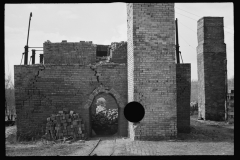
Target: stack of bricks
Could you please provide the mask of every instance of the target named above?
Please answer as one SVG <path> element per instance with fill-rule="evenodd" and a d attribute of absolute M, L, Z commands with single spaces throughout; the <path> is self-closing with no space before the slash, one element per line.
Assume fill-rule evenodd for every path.
<path fill-rule="evenodd" d="M 198 38 L 197 54 L 198 72 L 198 103 L 199 109 L 198 113 L 199 119 L 221 121 L 225 119 L 225 105 L 226 87 L 225 82 L 227 74 L 226 73 L 227 68 L 226 57 L 226 45 L 224 42 L 224 28 L 223 17 L 204 17 L 198 20 L 197 32 Z"/>
<path fill-rule="evenodd" d="M 176 137 L 177 133 L 176 89 L 176 75 L 175 52 L 175 33 L 174 10 L 174 3 L 135 3 L 131 4 L 127 4 L 128 38 L 128 61 L 127 59 L 128 67 L 128 85 L 129 91 L 128 102 L 135 101 L 139 102 L 145 107 L 145 115 L 142 121 L 136 127 L 129 123 L 130 138 L 134 140 L 137 139 L 155 140 L 160 139 L 167 139 Z"/>
<path fill-rule="evenodd" d="M 68 137 L 70 136 L 76 140 L 77 139 L 84 139 L 85 137 L 85 129 L 83 121 L 79 116 L 78 113 L 74 113 L 73 111 L 68 112 L 66 111 L 59 111 L 59 113 L 55 115 L 54 114 L 47 118 L 46 131 L 46 137 L 48 140 L 52 140 L 63 139 L 64 137 Z"/>
<path fill-rule="evenodd" d="M 123 42 L 118 43 L 114 42 L 116 43 L 111 43 L 112 55 L 111 61 L 117 63 L 127 63 L 127 42 L 121 41 Z"/>
<path fill-rule="evenodd" d="M 178 133 L 189 133 L 190 131 L 190 101 L 191 83 L 191 65 L 189 64 L 176 64 L 176 76 L 177 94 L 177 129 Z"/>
<path fill-rule="evenodd" d="M 96 46 L 94 43 L 93 45 L 91 41 L 81 41 L 78 43 L 69 42 L 65 41 L 60 42 L 62 43 L 56 43 L 46 42 L 43 44 L 44 52 L 44 63 L 47 64 L 75 64 L 86 65 L 90 63 L 94 63 L 96 59 Z"/>

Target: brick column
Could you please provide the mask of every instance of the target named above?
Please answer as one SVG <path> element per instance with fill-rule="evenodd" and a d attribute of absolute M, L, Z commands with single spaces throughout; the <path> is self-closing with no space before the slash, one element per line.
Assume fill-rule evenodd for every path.
<path fill-rule="evenodd" d="M 155 3 L 147 4 L 149 3 L 140 4 L 134 3 L 132 4 L 127 4 L 128 36 L 128 102 L 137 101 L 143 105 L 145 109 L 145 117 L 139 124 L 135 126 L 131 123 L 129 125 L 129 135 L 131 139 L 167 139 L 171 137 L 175 137 L 177 132 L 176 127 L 177 120 L 176 117 L 176 75 L 175 52 L 175 36 L 174 13 L 174 3 Z"/>
<path fill-rule="evenodd" d="M 205 120 L 212 120 L 219 121 L 224 120 L 225 106 L 225 94 L 226 62 L 226 46 L 224 42 L 223 17 L 204 17 L 198 20 L 198 33 L 197 31 L 198 39 L 197 53 L 198 73 L 198 97 L 199 115 L 199 119 L 201 118 Z"/>
<path fill-rule="evenodd" d="M 177 78 L 176 76 L 177 92 L 177 131 L 183 133 L 189 133 L 190 131 L 190 104 L 191 86 L 191 64 L 176 64 L 176 72 Z"/>

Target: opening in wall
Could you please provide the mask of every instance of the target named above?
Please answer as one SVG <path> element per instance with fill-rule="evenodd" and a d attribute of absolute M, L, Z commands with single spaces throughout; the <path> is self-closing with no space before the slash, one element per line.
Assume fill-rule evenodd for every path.
<path fill-rule="evenodd" d="M 110 46 L 106 45 L 97 45 L 97 49 L 96 54 L 97 57 L 104 57 L 109 56 L 109 52 L 107 51 L 109 50 L 108 47 Z"/>
<path fill-rule="evenodd" d="M 118 133 L 118 129 L 119 109 L 118 105 L 115 99 L 109 94 L 105 93 L 101 93 L 95 97 L 92 104 L 90 108 L 91 120 L 92 136 L 107 136 L 114 135 Z"/>

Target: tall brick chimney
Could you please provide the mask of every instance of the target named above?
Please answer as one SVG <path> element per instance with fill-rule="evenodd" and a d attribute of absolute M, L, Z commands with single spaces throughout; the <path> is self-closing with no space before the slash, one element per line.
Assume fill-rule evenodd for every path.
<path fill-rule="evenodd" d="M 198 20 L 197 31 L 198 38 L 197 55 L 198 77 L 198 93 L 199 119 L 220 121 L 224 120 L 225 108 L 225 82 L 227 74 L 226 73 L 227 66 L 226 63 L 226 45 L 224 41 L 223 17 L 204 17 Z"/>
<path fill-rule="evenodd" d="M 173 3 L 144 3 L 140 4 L 135 3 L 131 4 L 127 4 L 128 38 L 128 102 L 135 101 L 139 102 L 145 107 L 145 116 L 141 122 L 135 125 L 129 122 L 129 135 L 132 140 L 139 139 L 148 139 L 152 140 L 159 139 L 167 139 L 171 137 L 175 137 L 177 133 L 176 125 L 177 121 L 176 112 L 176 75 L 175 52 L 175 38 L 174 5 Z M 138 113 L 136 109 L 136 114 Z"/>

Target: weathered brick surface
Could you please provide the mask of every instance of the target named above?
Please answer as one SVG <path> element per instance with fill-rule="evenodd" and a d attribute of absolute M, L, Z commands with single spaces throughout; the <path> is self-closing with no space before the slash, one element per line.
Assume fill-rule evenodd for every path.
<path fill-rule="evenodd" d="M 125 64 L 104 64 L 96 66 L 94 70 L 89 67 L 91 66 L 73 65 L 54 65 L 47 64 L 43 65 L 15 65 L 14 68 L 15 90 L 16 110 L 18 118 L 17 119 L 17 137 L 29 138 L 43 135 L 46 122 L 46 118 L 53 114 L 55 114 L 59 111 L 67 108 L 76 112 L 82 117 L 86 127 L 87 133 L 91 135 L 91 126 L 89 118 L 92 101 L 90 98 L 92 96 L 94 89 L 98 88 L 102 84 L 107 92 L 117 99 L 117 102 L 121 107 L 127 104 L 127 69 Z M 123 109 L 121 108 L 119 114 L 119 122 L 120 135 L 125 136 L 127 135 L 127 121 L 123 114 Z M 95 74 L 97 71 L 99 78 L 99 82 L 98 82 Z M 89 107 L 84 108 L 85 104 L 90 104 Z M 99 91 L 98 95 L 104 91 Z"/>
<path fill-rule="evenodd" d="M 145 109 L 145 117 L 136 128 L 130 123 L 129 126 L 129 134 L 132 139 L 167 139 L 176 136 L 177 132 L 176 89 L 176 80 L 175 47 L 174 6 L 174 3 L 155 3 L 147 4 L 149 3 L 140 4 L 134 3 L 132 4 L 127 4 L 128 35 L 128 102 L 137 101 L 143 105 Z"/>
<path fill-rule="evenodd" d="M 199 118 L 202 118 L 206 120 L 224 120 L 225 114 L 224 115 L 225 109 L 225 81 L 226 73 L 225 75 L 226 65 L 226 46 L 224 42 L 223 17 L 202 17 L 198 22 L 198 43 L 197 52 L 198 74 L 198 94 Z"/>
<path fill-rule="evenodd" d="M 96 60 L 96 49 L 97 45 L 92 43 L 91 41 L 82 41 L 74 43 L 72 42 L 64 42 L 64 41 L 60 43 L 50 43 L 46 42 L 43 44 L 44 52 L 44 63 L 47 64 L 77 64 L 86 65 L 90 63 L 94 63 Z"/>
<path fill-rule="evenodd" d="M 112 108 L 118 107 L 119 116 L 118 123 L 118 132 L 120 136 L 127 136 L 128 132 L 131 139 L 156 140 L 173 138 L 177 136 L 177 131 L 188 131 L 189 127 L 190 83 L 190 64 L 175 64 L 175 36 L 174 13 L 174 4 L 170 3 L 142 4 L 133 3 L 135 4 L 127 4 L 127 24 L 128 42 L 113 43 L 110 45 L 96 45 L 91 42 L 80 41 L 79 43 L 71 43 L 64 41 L 60 43 L 56 43 L 44 42 L 44 59 L 45 65 L 27 65 L 23 66 L 15 65 L 14 68 L 16 104 L 18 119 L 17 118 L 18 137 L 24 136 L 28 138 L 43 134 L 46 123 L 46 118 L 55 113 L 65 108 L 76 111 L 83 118 L 88 136 L 92 135 L 91 122 L 91 112 L 98 97 L 104 96 L 110 104 Z M 123 114 L 125 105 L 132 101 L 138 101 L 145 107 L 145 118 L 138 124 L 128 123 Z M 225 46 L 214 47 L 208 43 L 201 43 L 198 48 L 198 53 L 199 75 L 205 76 L 213 71 L 205 73 L 205 68 L 211 68 L 205 64 L 205 56 L 202 52 L 208 52 L 213 51 L 220 52 Z M 205 82 L 209 82 L 210 80 L 203 78 L 199 86 L 204 86 L 199 98 L 205 101 Z M 110 62 L 104 62 L 107 58 L 102 56 L 107 54 L 111 56 Z M 213 40 L 207 36 L 206 42 L 212 42 Z M 199 36 L 199 40 L 206 38 L 203 34 Z M 208 54 L 213 56 L 207 59 L 210 61 L 216 54 Z M 109 53 L 109 47 L 113 49 Z M 222 34 L 216 33 L 217 37 Z M 215 40 L 219 43 L 223 42 Z"/>
<path fill-rule="evenodd" d="M 178 133 L 189 133 L 190 131 L 190 101 L 191 83 L 191 65 L 189 64 L 176 64 L 176 76 L 177 94 L 177 129 Z"/>
<path fill-rule="evenodd" d="M 117 43 L 116 42 L 111 44 L 112 52 L 112 56 L 111 61 L 112 61 L 116 63 L 127 63 L 127 42 L 123 42 Z"/>

